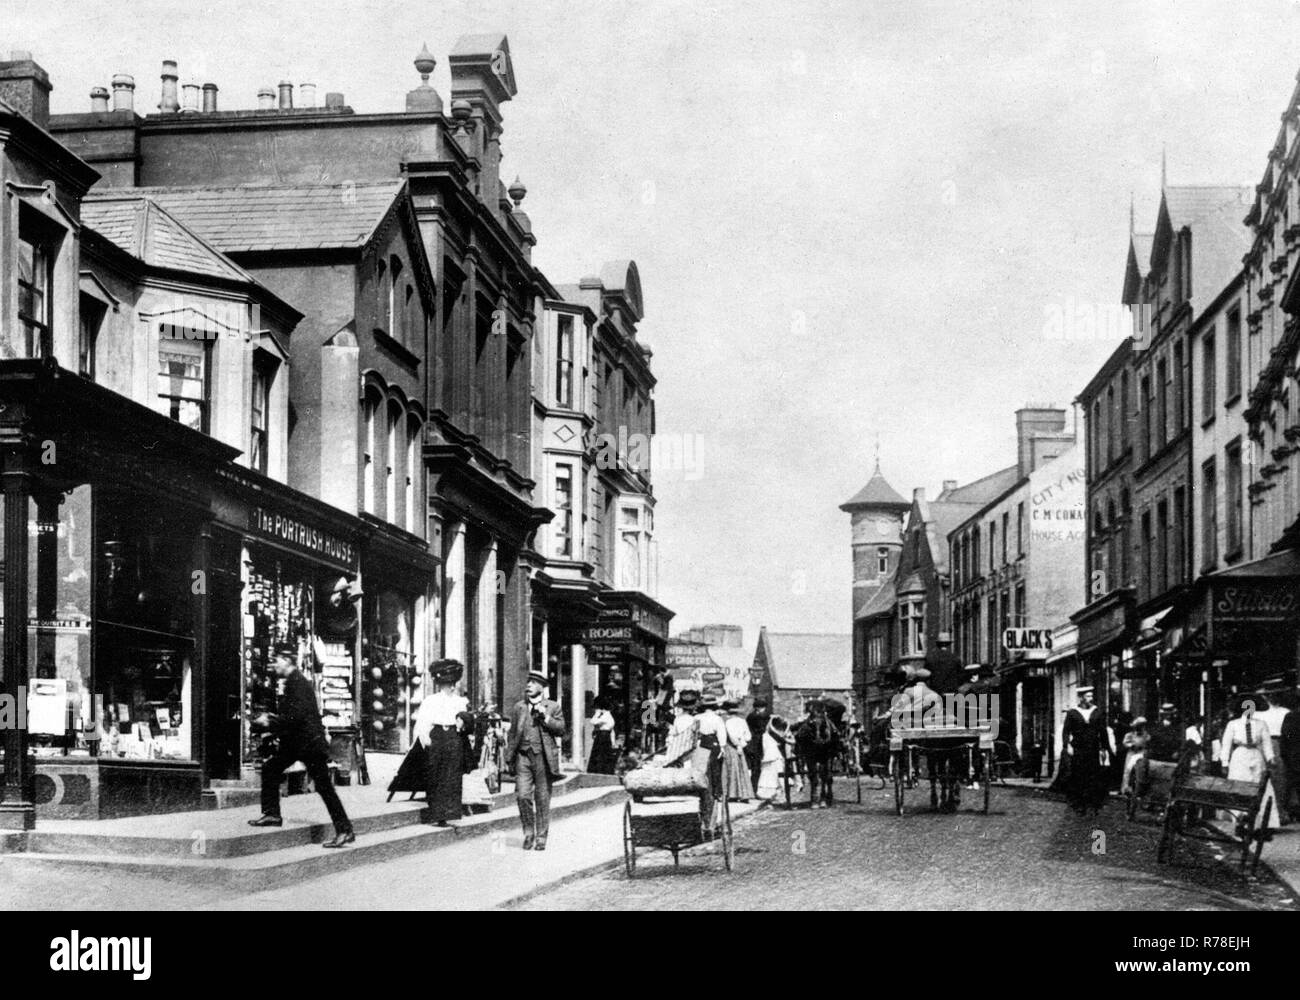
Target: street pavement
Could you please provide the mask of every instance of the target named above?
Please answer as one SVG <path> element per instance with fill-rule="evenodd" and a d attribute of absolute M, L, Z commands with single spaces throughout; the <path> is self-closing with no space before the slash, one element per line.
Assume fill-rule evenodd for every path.
<path fill-rule="evenodd" d="M 531 897 L 518 908 L 581 910 L 623 909 L 852 908 L 896 910 L 965 909 L 1201 910 L 1296 909 L 1292 892 L 1261 868 L 1259 879 L 1245 878 L 1235 867 L 1236 856 L 1205 843 L 1180 841 L 1174 866 L 1156 862 L 1157 825 L 1127 822 L 1119 803 L 1111 802 L 1095 820 L 1077 817 L 1064 803 L 1041 793 L 997 788 L 987 817 L 972 808 L 974 797 L 967 791 L 967 808 L 956 814 L 931 813 L 924 790 L 911 791 L 905 816 L 894 816 L 891 790 L 864 791 L 862 804 L 850 801 L 828 810 L 766 810 L 737 825 L 735 871 L 728 875 L 713 848 L 694 851 L 674 870 L 670 854 L 660 851 L 639 857 L 635 878 L 613 869 Z"/>
<path fill-rule="evenodd" d="M 1258 880 L 1238 874 L 1235 855 L 1201 843 L 1180 843 L 1177 865 L 1158 865 L 1155 859 L 1156 825 L 1128 823 L 1116 802 L 1095 821 L 1078 818 L 1061 802 L 1039 793 L 997 788 L 988 817 L 971 808 L 952 816 L 929 812 L 924 789 L 910 793 L 908 815 L 894 816 L 891 790 L 865 790 L 861 805 L 848 800 L 829 810 L 765 808 L 737 819 L 735 872 L 728 874 L 714 847 L 687 852 L 676 870 L 667 851 L 639 852 L 637 876 L 630 881 L 622 871 L 621 803 L 555 820 L 547 852 L 522 852 L 518 830 L 450 840 L 433 850 L 342 871 L 279 888 L 249 893 L 144 874 L 107 874 L 94 868 L 25 870 L 0 858 L 0 909 L 368 909 L 383 910 L 511 907 L 526 909 L 667 909 L 820 908 L 918 909 L 1295 909 L 1293 894 L 1263 869 Z"/>

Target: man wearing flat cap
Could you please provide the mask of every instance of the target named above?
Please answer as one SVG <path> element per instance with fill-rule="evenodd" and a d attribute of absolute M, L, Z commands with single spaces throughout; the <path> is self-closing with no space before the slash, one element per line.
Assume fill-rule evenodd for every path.
<path fill-rule="evenodd" d="M 463 664 L 453 659 L 440 659 L 431 664 L 429 672 L 435 692 L 422 701 L 414 723 L 414 732 L 419 743 L 425 748 L 428 818 L 431 825 L 444 826 L 462 817 L 462 732 L 472 721 L 466 698 L 457 693 L 456 686 L 464 672 Z"/>
<path fill-rule="evenodd" d="M 546 698 L 546 676 L 538 672 L 529 672 L 524 698 L 512 707 L 511 726 L 505 757 L 506 767 L 514 771 L 516 779 L 516 798 L 524 834 L 523 849 L 545 850 L 549 831 L 549 818 L 552 783 L 560 773 L 559 753 L 556 741 L 565 731 L 566 724 L 560 704 Z"/>
<path fill-rule="evenodd" d="M 284 771 L 297 760 L 303 763 L 312 782 L 325 804 L 335 828 L 336 836 L 322 845 L 326 848 L 339 848 L 355 841 L 353 828 L 336 791 L 328 767 L 328 744 L 312 683 L 298 668 L 298 650 L 292 643 L 279 643 L 273 649 L 273 666 L 283 685 L 277 699 L 277 713 L 262 721 L 278 739 L 278 750 L 262 765 L 261 817 L 248 822 L 255 827 L 278 827 L 282 825 L 280 806 L 280 784 Z"/>

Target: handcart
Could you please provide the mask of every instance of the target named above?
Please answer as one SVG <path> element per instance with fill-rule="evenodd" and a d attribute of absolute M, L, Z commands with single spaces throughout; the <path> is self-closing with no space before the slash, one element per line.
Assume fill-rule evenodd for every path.
<path fill-rule="evenodd" d="M 1265 801 L 1269 778 L 1266 770 L 1257 782 L 1243 781 L 1195 773 L 1191 765 L 1199 751 L 1189 747 L 1182 755 L 1173 773 L 1168 801 L 1164 813 L 1163 830 L 1156 857 L 1160 863 L 1172 863 L 1177 836 L 1240 845 L 1240 868 L 1244 871 L 1249 859 L 1251 863 L 1250 874 L 1256 874 L 1264 843 L 1270 837 L 1268 828 L 1274 801 Z M 1231 835 L 1219 831 L 1208 825 L 1195 823 L 1196 806 L 1217 810 L 1230 810 L 1238 814 L 1235 833 Z"/>
<path fill-rule="evenodd" d="M 629 878 L 634 877 L 637 865 L 637 848 L 660 848 L 671 852 L 675 866 L 679 865 L 681 851 L 707 843 L 720 843 L 726 870 L 731 872 L 734 862 L 734 837 L 728 802 L 724 796 L 713 794 L 709 784 L 711 777 L 701 775 L 689 767 L 659 767 L 649 766 L 630 771 L 624 778 L 629 795 L 623 818 L 623 840 L 626 870 Z"/>

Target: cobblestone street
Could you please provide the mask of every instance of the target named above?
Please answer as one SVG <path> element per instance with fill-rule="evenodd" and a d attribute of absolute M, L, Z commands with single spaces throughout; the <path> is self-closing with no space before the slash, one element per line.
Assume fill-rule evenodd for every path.
<path fill-rule="evenodd" d="M 676 871 L 667 851 L 639 852 L 636 878 L 629 880 L 621 867 L 570 883 L 521 903 L 521 909 L 731 909 L 748 908 L 1228 910 L 1244 908 L 1293 909 L 1295 900 L 1262 868 L 1258 879 L 1244 879 L 1235 868 L 1236 856 L 1204 843 L 1180 841 L 1174 866 L 1156 864 L 1157 827 L 1152 823 L 1129 823 L 1113 801 L 1095 822 L 1076 817 L 1065 805 L 1044 795 L 998 788 L 988 817 L 970 808 L 952 816 L 930 812 L 921 788 L 909 793 L 909 813 L 900 818 L 893 814 L 892 791 L 864 790 L 862 805 L 848 799 L 831 810 L 766 810 L 737 824 L 735 872 L 726 874 L 720 855 L 708 848 L 685 855 Z"/>

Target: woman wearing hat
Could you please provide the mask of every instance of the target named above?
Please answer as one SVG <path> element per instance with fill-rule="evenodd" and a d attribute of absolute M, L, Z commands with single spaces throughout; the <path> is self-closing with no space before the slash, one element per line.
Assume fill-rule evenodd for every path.
<path fill-rule="evenodd" d="M 449 821 L 462 818 L 463 748 L 461 734 L 464 727 L 472 722 L 467 699 L 455 690 L 463 672 L 463 665 L 455 660 L 436 660 L 428 670 L 437 691 L 422 701 L 414 723 L 417 740 L 426 750 L 427 803 L 429 822 L 434 825 L 447 826 Z"/>
<path fill-rule="evenodd" d="M 790 744 L 787 722 L 780 716 L 772 716 L 762 737 L 762 761 L 757 796 L 761 800 L 770 802 L 778 793 L 786 759 L 786 750 Z"/>
<path fill-rule="evenodd" d="M 746 801 L 755 796 L 745 754 L 751 738 L 748 722 L 741 713 L 740 699 L 730 698 L 723 702 L 722 708 L 726 714 L 724 728 L 727 738 L 723 751 L 723 793 L 729 801 Z"/>
<path fill-rule="evenodd" d="M 606 697 L 602 695 L 595 699 L 592 720 L 592 749 L 589 757 L 587 769 L 588 773 L 603 774 L 612 774 L 616 773 L 617 754 L 613 743 L 615 720 Z"/>

